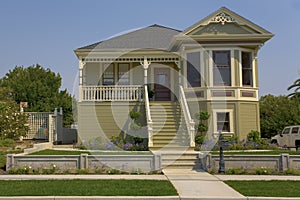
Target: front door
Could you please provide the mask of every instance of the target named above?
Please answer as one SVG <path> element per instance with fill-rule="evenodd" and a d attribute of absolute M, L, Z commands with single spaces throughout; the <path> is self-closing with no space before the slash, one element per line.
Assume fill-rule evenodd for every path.
<path fill-rule="evenodd" d="M 155 95 L 155 100 L 158 101 L 169 101 L 171 100 L 170 81 L 170 69 L 166 68 L 156 68 L 155 71 L 155 81 L 154 85 Z"/>

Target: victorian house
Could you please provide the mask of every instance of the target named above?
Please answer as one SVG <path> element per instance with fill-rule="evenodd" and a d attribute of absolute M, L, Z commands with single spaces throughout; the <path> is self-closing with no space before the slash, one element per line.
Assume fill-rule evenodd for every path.
<path fill-rule="evenodd" d="M 97 43 L 82 47 L 75 50 L 79 65 L 78 126 L 79 136 L 86 139 L 98 137 L 108 140 L 112 137 L 129 132 L 131 120 L 128 113 L 133 110 L 143 114 L 139 120 L 142 125 L 142 131 L 138 132 L 138 136 L 146 138 L 150 149 L 158 149 L 166 147 L 194 147 L 197 119 L 193 116 L 201 110 L 206 111 L 210 114 L 210 118 L 205 122 L 208 126 L 207 137 L 212 137 L 220 132 L 229 137 L 234 136 L 244 139 L 251 130 L 260 130 L 258 84 L 258 52 L 261 46 L 274 35 L 270 32 L 226 8 L 223 7 L 195 24 L 182 31 L 156 24 L 122 34 Z"/>

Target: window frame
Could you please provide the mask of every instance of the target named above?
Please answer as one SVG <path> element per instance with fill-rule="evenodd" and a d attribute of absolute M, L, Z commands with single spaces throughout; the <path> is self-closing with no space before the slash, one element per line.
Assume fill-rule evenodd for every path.
<path fill-rule="evenodd" d="M 212 85 L 215 86 L 227 86 L 231 87 L 233 82 L 234 75 L 231 73 L 233 73 L 232 60 L 232 50 L 230 49 L 212 49 L 211 51 L 212 69 Z M 215 70 L 217 70 L 220 72 L 219 68 L 228 68 L 229 70 L 229 82 L 227 83 L 223 81 L 221 85 L 221 83 L 216 83 L 215 74 Z M 218 52 L 226 52 L 228 53 L 227 57 L 228 56 L 229 65 L 227 65 L 229 67 L 224 67 L 225 65 L 217 65 L 215 61 L 215 53 Z M 221 73 L 217 74 L 221 76 L 219 77 L 222 78 L 222 77 Z"/>
<path fill-rule="evenodd" d="M 215 134 L 218 134 L 219 133 L 218 126 L 218 113 L 228 113 L 229 117 L 228 115 L 229 121 L 229 132 L 227 131 L 223 131 L 222 129 L 222 133 L 229 134 L 234 134 L 234 130 L 235 130 L 233 122 L 233 109 L 214 109 L 213 112 L 214 128 L 214 130 L 213 128 Z"/>
<path fill-rule="evenodd" d="M 202 51 L 198 50 L 189 50 L 191 51 L 186 51 L 185 54 L 186 57 L 185 58 L 186 73 L 185 73 L 186 75 L 187 87 L 190 88 L 202 87 L 203 84 L 201 83 L 203 82 L 202 77 L 202 67 L 200 66 L 204 65 L 202 63 L 203 58 L 202 60 Z M 199 74 L 199 85 L 194 85 L 190 84 L 189 75 L 188 77 L 189 73 L 188 75 L 189 64 L 191 64 L 194 68 L 194 65 L 189 62 L 188 59 L 188 54 L 198 54 L 199 56 L 199 69 L 194 69 L 192 70 L 197 70 Z"/>
<path fill-rule="evenodd" d="M 240 78 L 241 80 L 241 86 L 246 87 L 253 87 L 254 85 L 254 68 L 253 66 L 254 62 L 253 64 L 254 59 L 253 52 L 244 50 L 240 50 L 240 58 L 241 74 Z M 250 64 L 250 68 L 244 68 L 243 61 L 243 53 L 246 53 L 250 55 L 249 64 Z M 250 80 L 250 84 L 244 84 L 244 70 L 249 70 L 251 75 Z"/>

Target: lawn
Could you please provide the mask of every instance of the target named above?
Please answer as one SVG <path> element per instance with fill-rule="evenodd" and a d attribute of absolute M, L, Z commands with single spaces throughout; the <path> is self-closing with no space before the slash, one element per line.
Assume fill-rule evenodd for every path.
<path fill-rule="evenodd" d="M 176 190 L 173 186 L 169 181 L 161 180 L 77 180 L 0 180 L 0 195 L 3 196 L 174 196 L 178 195 Z"/>
<path fill-rule="evenodd" d="M 245 196 L 251 196 L 272 197 L 300 197 L 300 181 L 285 181 L 274 180 L 270 181 L 223 181 L 231 187 L 236 190 L 240 193 Z"/>
<path fill-rule="evenodd" d="M 151 155 L 153 154 L 149 151 L 94 151 L 96 152 L 90 151 L 86 151 L 88 150 L 83 151 L 59 150 L 48 149 L 36 152 L 29 154 L 30 155 L 78 155 L 82 154 L 97 155 Z"/>

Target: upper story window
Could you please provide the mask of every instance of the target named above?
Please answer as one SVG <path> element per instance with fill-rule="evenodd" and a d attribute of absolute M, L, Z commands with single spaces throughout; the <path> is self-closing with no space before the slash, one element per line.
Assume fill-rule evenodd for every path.
<path fill-rule="evenodd" d="M 191 87 L 200 87 L 201 85 L 201 81 L 200 64 L 200 52 L 194 52 L 190 53 L 187 53 L 187 76 L 188 86 Z"/>
<path fill-rule="evenodd" d="M 242 68 L 242 85 L 245 86 L 253 86 L 253 78 L 252 61 L 252 56 L 251 52 L 242 52 L 242 58 L 241 62 Z"/>
<path fill-rule="evenodd" d="M 103 85 L 114 85 L 115 81 L 114 80 L 114 65 L 112 64 L 110 64 L 105 70 L 103 74 Z"/>
<path fill-rule="evenodd" d="M 227 51 L 215 51 L 211 52 L 213 53 L 213 82 L 214 86 L 231 86 L 231 55 L 229 50 L 225 50 Z"/>

